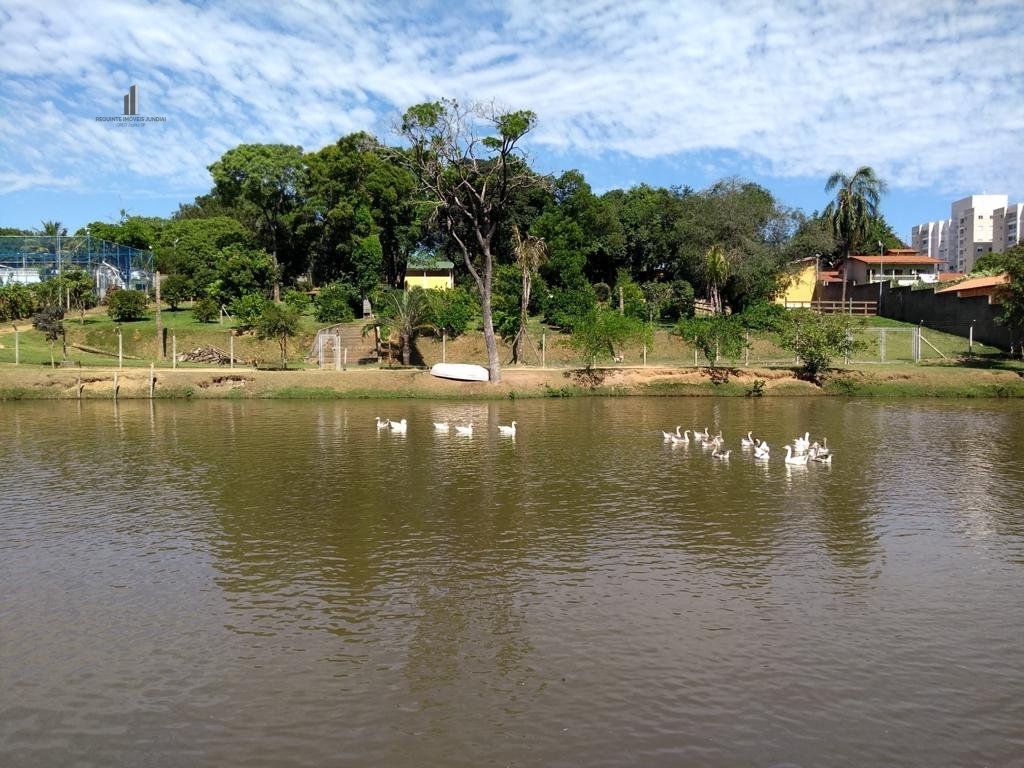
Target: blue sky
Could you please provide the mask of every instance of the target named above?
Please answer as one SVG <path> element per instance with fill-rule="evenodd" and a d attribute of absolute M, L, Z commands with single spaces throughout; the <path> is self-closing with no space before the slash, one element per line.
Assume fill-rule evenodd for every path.
<path fill-rule="evenodd" d="M 554 173 L 579 168 L 597 192 L 637 185 L 706 187 L 723 177 L 736 176 L 763 184 L 782 203 L 811 213 L 829 202 L 823 185 L 830 172 L 870 165 L 891 185 L 881 211 L 904 241 L 915 223 L 949 217 L 950 202 L 973 193 L 1006 193 L 1011 203 L 1024 201 L 1024 57 L 1021 52 L 1024 6 L 1019 0 L 795 0 L 787 3 L 764 0 L 607 0 L 395 1 L 182 2 L 178 0 L 5 0 L 0 7 L 0 226 L 37 228 L 42 220 L 60 220 L 72 231 L 92 220 L 116 221 L 121 213 L 167 216 L 211 187 L 207 166 L 239 143 L 290 143 L 312 151 L 360 129 L 397 144 L 390 125 L 411 104 L 447 96 L 535 110 L 541 122 L 525 143 L 537 170 Z M 122 113 L 123 95 L 137 84 L 139 115 L 167 118 L 130 128 L 95 119 Z"/>

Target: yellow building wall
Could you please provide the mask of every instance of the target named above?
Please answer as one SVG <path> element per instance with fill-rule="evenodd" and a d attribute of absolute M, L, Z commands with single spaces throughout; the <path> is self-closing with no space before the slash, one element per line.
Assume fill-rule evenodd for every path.
<path fill-rule="evenodd" d="M 807 305 L 813 300 L 816 283 L 817 271 L 815 262 L 810 262 L 802 267 L 799 272 L 793 274 L 791 281 L 787 288 L 775 298 L 775 302 L 787 306 L 796 306 Z"/>
<path fill-rule="evenodd" d="M 420 275 L 407 274 L 405 278 L 405 289 L 407 290 L 413 287 L 420 287 L 426 289 L 449 289 L 454 287 L 453 277 L 449 274 L 445 275 L 430 275 L 418 274 Z"/>

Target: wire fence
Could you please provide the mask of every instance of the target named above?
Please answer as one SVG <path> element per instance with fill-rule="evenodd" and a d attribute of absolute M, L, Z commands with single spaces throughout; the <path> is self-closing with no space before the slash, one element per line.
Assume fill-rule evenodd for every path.
<path fill-rule="evenodd" d="M 973 341 L 970 326 L 951 328 L 955 333 L 920 326 L 904 327 L 857 328 L 853 332 L 854 348 L 851 355 L 835 362 L 851 364 L 890 364 L 928 362 L 955 360 L 967 356 L 999 353 L 998 348 Z M 736 367 L 778 367 L 799 364 L 793 353 L 781 347 L 769 336 L 747 336 L 745 348 L 739 357 L 710 360 L 698 349 L 675 337 L 657 340 L 651 349 L 625 350 L 622 359 L 612 363 L 626 366 L 663 364 L 702 367 L 713 365 L 726 365 Z"/>
<path fill-rule="evenodd" d="M 89 236 L 31 235 L 0 235 L 0 285 L 21 284 L 28 285 L 40 283 L 59 277 L 65 272 L 81 270 L 93 276 L 100 299 L 111 287 L 150 290 L 153 280 L 153 252 Z"/>

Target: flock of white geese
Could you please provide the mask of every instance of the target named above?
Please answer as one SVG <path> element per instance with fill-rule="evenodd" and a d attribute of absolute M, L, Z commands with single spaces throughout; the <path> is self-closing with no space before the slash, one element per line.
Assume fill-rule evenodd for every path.
<path fill-rule="evenodd" d="M 676 446 L 698 445 L 711 450 L 711 456 L 716 459 L 728 460 L 733 450 L 725 448 L 725 441 L 721 432 L 712 437 L 708 428 L 685 430 L 679 425 L 672 431 L 662 431 L 664 442 Z M 796 437 L 784 446 L 785 454 L 784 462 L 788 465 L 806 465 L 810 462 L 831 464 L 832 454 L 827 444 L 827 438 L 822 438 L 821 442 L 810 440 L 810 432 L 805 432 L 803 436 Z M 751 430 L 740 441 L 742 449 L 751 451 L 755 460 L 765 461 L 771 459 L 771 448 L 767 441 L 754 437 Z M 452 430 L 456 435 L 471 436 L 475 433 L 473 423 L 453 424 L 447 422 L 432 422 L 435 433 L 447 433 Z M 403 434 L 407 432 L 407 420 L 380 419 L 379 415 L 376 419 L 376 430 Z M 515 438 L 518 423 L 514 420 L 508 425 L 498 425 L 498 434 Z"/>
<path fill-rule="evenodd" d="M 433 430 L 438 433 L 447 433 L 452 430 L 456 434 L 466 436 L 472 436 L 474 432 L 473 422 L 462 424 L 451 424 L 447 422 L 433 422 Z M 403 434 L 407 432 L 407 420 L 403 418 L 399 420 L 382 419 L 378 416 L 376 420 L 376 426 L 378 431 L 386 430 Z M 514 438 L 516 434 L 517 421 L 513 420 L 510 425 L 498 425 L 498 434 Z"/>
<path fill-rule="evenodd" d="M 827 438 L 822 438 L 821 442 L 811 441 L 809 432 L 805 432 L 803 436 L 798 436 L 784 446 L 785 454 L 784 462 L 788 465 L 806 465 L 810 462 L 825 464 L 831 464 L 833 454 L 827 444 Z M 705 448 L 710 448 L 712 458 L 728 460 L 732 451 L 725 448 L 725 442 L 720 431 L 716 436 L 710 435 L 708 428 L 689 430 L 682 430 L 681 426 L 677 426 L 674 432 L 662 431 L 664 442 L 677 446 L 700 445 Z M 771 456 L 771 448 L 767 441 L 754 437 L 751 430 L 740 441 L 742 449 L 752 451 L 754 460 L 768 461 Z"/>

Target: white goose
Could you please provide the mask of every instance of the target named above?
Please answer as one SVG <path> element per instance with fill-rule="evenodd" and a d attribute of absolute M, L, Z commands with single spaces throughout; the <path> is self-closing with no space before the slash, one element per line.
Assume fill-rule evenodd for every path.
<path fill-rule="evenodd" d="M 752 431 L 748 431 L 745 437 L 741 438 L 741 447 L 754 447 L 756 444 L 756 440 L 752 436 Z"/>
<path fill-rule="evenodd" d="M 805 432 L 803 437 L 794 438 L 793 445 L 796 452 L 805 452 L 810 448 L 809 432 Z"/>
<path fill-rule="evenodd" d="M 681 436 L 680 432 L 681 426 L 677 425 L 675 433 L 666 431 L 662 432 L 664 441 L 669 442 Z"/>
<path fill-rule="evenodd" d="M 439 432 L 448 432 L 450 427 L 448 422 L 433 422 L 434 429 Z"/>
<path fill-rule="evenodd" d="M 473 434 L 473 426 L 471 422 L 467 425 L 456 425 L 455 429 L 457 434 L 461 435 L 470 436 Z"/>
<path fill-rule="evenodd" d="M 390 426 L 391 431 L 399 433 L 405 433 L 407 430 L 407 420 L 403 418 L 399 421 L 388 420 L 389 428 Z"/>
<path fill-rule="evenodd" d="M 718 459 L 728 460 L 731 452 L 731 450 L 720 451 L 717 447 L 712 452 L 712 457 Z"/>
<path fill-rule="evenodd" d="M 804 453 L 796 455 L 793 455 L 792 448 L 788 443 L 785 447 L 786 452 L 785 463 L 792 465 L 806 465 L 808 461 L 808 454 Z"/>
<path fill-rule="evenodd" d="M 704 441 L 710 439 L 710 434 L 706 425 L 703 432 L 695 429 L 692 433 L 694 440 L 699 442 Z"/>
<path fill-rule="evenodd" d="M 770 447 L 768 443 L 762 440 L 755 446 L 754 453 L 754 459 L 768 459 L 770 456 Z"/>
<path fill-rule="evenodd" d="M 516 421 L 512 420 L 511 425 L 499 425 L 498 428 L 500 434 L 502 435 L 514 437 L 516 434 Z"/>
<path fill-rule="evenodd" d="M 683 430 L 682 434 L 677 436 L 673 435 L 671 441 L 674 446 L 679 445 L 689 445 L 690 441 L 689 437 L 690 433 L 690 430 Z"/>
<path fill-rule="evenodd" d="M 376 429 L 380 430 L 388 428 L 389 424 L 389 420 L 382 420 L 378 415 L 376 418 Z"/>
<path fill-rule="evenodd" d="M 827 464 L 831 465 L 832 455 L 830 453 L 823 455 L 817 455 L 813 456 L 813 460 L 818 463 Z"/>

